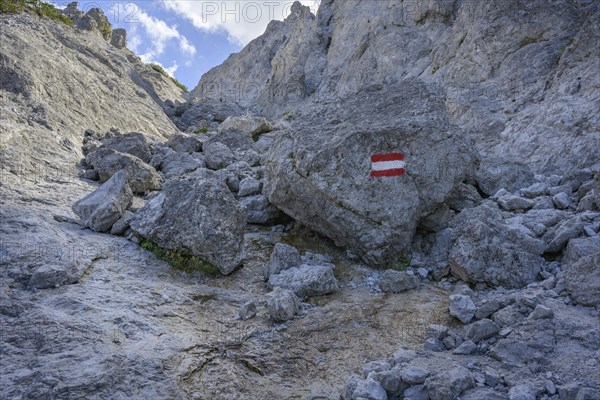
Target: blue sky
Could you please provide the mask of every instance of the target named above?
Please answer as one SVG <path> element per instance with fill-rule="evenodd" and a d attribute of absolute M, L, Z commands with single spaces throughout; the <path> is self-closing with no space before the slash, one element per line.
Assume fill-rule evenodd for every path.
<path fill-rule="evenodd" d="M 143 1 L 117 1 L 95 0 L 97 1 L 79 1 L 79 9 L 86 11 L 94 7 L 102 8 L 114 28 L 125 28 L 128 33 L 128 48 L 141 57 L 144 62 L 155 62 L 161 64 L 166 70 L 191 89 L 196 86 L 202 74 L 222 62 L 232 53 L 240 51 L 244 45 L 263 33 L 269 21 L 275 19 L 281 20 L 288 14 L 293 1 L 263 0 L 252 1 L 218 0 L 165 0 Z M 302 3 L 309 6 L 316 13 L 320 0 L 303 0 Z M 61 1 L 51 0 L 53 4 L 64 7 L 70 1 Z"/>

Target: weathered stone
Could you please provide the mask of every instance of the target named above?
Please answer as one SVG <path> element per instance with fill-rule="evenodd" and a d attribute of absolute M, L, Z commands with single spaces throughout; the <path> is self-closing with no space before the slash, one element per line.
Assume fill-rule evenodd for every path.
<path fill-rule="evenodd" d="M 203 142 L 207 140 L 201 136 L 194 134 L 176 133 L 171 136 L 167 144 L 170 148 L 177 152 L 186 153 L 190 153 L 198 152 L 202 151 Z"/>
<path fill-rule="evenodd" d="M 286 244 L 281 243 L 277 243 L 272 251 L 269 262 L 264 266 L 263 275 L 266 281 L 272 274 L 277 274 L 283 270 L 292 268 L 296 268 L 300 266 L 302 262 L 299 252 L 296 248 Z"/>
<path fill-rule="evenodd" d="M 251 301 L 244 303 L 240 306 L 238 313 L 239 318 L 244 321 L 255 317 L 257 313 L 257 307 L 255 302 Z"/>
<path fill-rule="evenodd" d="M 496 323 L 491 320 L 487 319 L 483 319 L 467 326 L 465 338 L 472 341 L 472 342 L 477 343 L 483 340 L 488 339 L 496 335 L 500 331 L 500 327 Z"/>
<path fill-rule="evenodd" d="M 577 237 L 583 229 L 583 222 L 577 217 L 572 217 L 561 222 L 551 229 L 550 229 L 544 234 L 543 239 L 547 244 L 544 253 L 556 253 L 562 251 L 570 240 Z"/>
<path fill-rule="evenodd" d="M 557 194 L 552 197 L 553 202 L 556 208 L 561 209 L 566 209 L 570 206 L 571 202 L 571 199 L 570 199 L 568 194 L 563 192 Z"/>
<path fill-rule="evenodd" d="M 510 195 L 506 195 L 498 198 L 498 203 L 504 210 L 511 211 L 525 211 L 530 209 L 536 204 L 532 200 L 526 199 L 518 196 Z"/>
<path fill-rule="evenodd" d="M 478 319 L 482 319 L 487 318 L 497 311 L 500 307 L 500 306 L 497 300 L 493 299 L 491 299 L 479 307 L 478 306 L 475 314 L 475 318 Z"/>
<path fill-rule="evenodd" d="M 251 224 L 260 224 L 262 225 L 271 224 L 277 221 L 282 215 L 280 211 L 274 205 L 269 203 L 268 199 L 263 195 L 258 195 L 254 196 L 242 197 L 239 202 L 241 206 L 245 209 L 247 217 L 247 222 Z"/>
<path fill-rule="evenodd" d="M 542 196 L 546 194 L 547 186 L 542 182 L 537 182 L 526 188 L 521 190 L 521 194 L 526 197 L 532 199 L 530 198 L 534 198 Z"/>
<path fill-rule="evenodd" d="M 483 282 L 491 286 L 522 287 L 535 280 L 544 262 L 542 255 L 544 251 L 544 245 L 540 240 L 535 239 L 518 229 L 509 225 L 502 219 L 502 215 L 497 208 L 488 203 L 478 207 L 465 210 L 458 215 L 453 222 L 454 227 L 452 232 L 453 242 L 450 252 L 449 263 L 453 274 L 465 282 L 472 283 Z"/>
<path fill-rule="evenodd" d="M 302 265 L 301 266 L 283 270 L 276 274 L 270 276 L 269 281 L 269 286 L 273 287 L 278 286 L 293 291 L 299 298 L 303 299 L 309 297 L 327 294 L 335 292 L 339 287 L 336 279 L 331 268 L 326 266 Z"/>
<path fill-rule="evenodd" d="M 509 391 L 509 400 L 535 400 L 536 398 L 535 390 L 531 386 L 524 384 L 511 387 Z"/>
<path fill-rule="evenodd" d="M 211 142 L 203 144 L 203 152 L 206 156 L 205 160 L 208 168 L 215 170 L 223 169 L 237 161 L 236 157 L 229 147 L 222 143 L 218 142 Z"/>
<path fill-rule="evenodd" d="M 456 367 L 440 373 L 435 374 L 427 378 L 425 382 L 425 385 L 429 392 L 430 400 L 453 400 L 459 396 L 464 391 L 474 386 L 474 381 L 469 371 L 463 367 Z"/>
<path fill-rule="evenodd" d="M 464 324 L 469 323 L 473 318 L 475 314 L 476 308 L 473 302 L 470 297 L 462 295 L 450 295 L 450 303 L 449 310 L 450 314 L 460 320 Z"/>
<path fill-rule="evenodd" d="M 221 132 L 228 130 L 234 130 L 243 132 L 251 136 L 256 142 L 261 134 L 270 132 L 273 128 L 266 118 L 246 115 L 245 116 L 233 117 L 228 117 L 219 127 L 218 131 Z"/>
<path fill-rule="evenodd" d="M 82 219 L 84 226 L 99 232 L 106 232 L 120 219 L 131 204 L 133 196 L 132 192 L 127 182 L 127 172 L 123 171 L 118 171 L 107 181 L 101 186 L 89 195 L 73 204 L 72 208 L 75 213 Z"/>
<path fill-rule="evenodd" d="M 550 319 L 554 317 L 554 313 L 552 309 L 549 308 L 542 305 L 537 305 L 534 310 L 529 316 L 529 318 L 533 320 L 542 319 Z"/>
<path fill-rule="evenodd" d="M 271 292 L 266 295 L 269 314 L 270 318 L 275 321 L 286 321 L 294 317 L 299 312 L 300 302 L 297 296 L 291 291 L 279 287 L 275 287 L 272 292 Z"/>
<path fill-rule="evenodd" d="M 377 382 L 371 378 L 367 378 L 367 379 L 359 383 L 356 388 L 353 394 L 353 399 L 383 400 L 389 399 L 385 390 L 378 381 Z"/>
<path fill-rule="evenodd" d="M 99 174 L 100 182 L 105 182 L 118 171 L 126 169 L 128 182 L 131 188 L 134 193 L 144 193 L 148 191 L 157 190 L 162 187 L 162 180 L 155 169 L 146 164 L 140 159 L 134 156 L 107 148 L 100 148 L 86 156 L 86 163 L 92 166 Z"/>
<path fill-rule="evenodd" d="M 130 211 L 125 211 L 123 215 L 113 225 L 111 229 L 111 235 L 123 235 L 129 229 L 131 220 L 133 219 L 134 213 Z"/>
<path fill-rule="evenodd" d="M 425 383 L 426 378 L 430 376 L 430 372 L 422 368 L 416 367 L 410 365 L 402 369 L 402 380 L 407 383 L 412 385 Z"/>
<path fill-rule="evenodd" d="M 168 181 L 161 193 L 146 203 L 144 207 L 137 211 L 131 225 L 133 230 L 148 240 L 163 248 L 197 256 L 214 265 L 224 274 L 229 274 L 243 262 L 243 233 L 246 217 L 244 212 L 225 185 L 218 181 L 214 173 L 205 170 L 200 173 L 187 175 L 182 178 Z"/>
<path fill-rule="evenodd" d="M 241 197 L 255 195 L 260 194 L 262 187 L 261 182 L 254 178 L 250 177 L 247 177 L 240 181 L 239 185 L 238 196 Z"/>
<path fill-rule="evenodd" d="M 120 134 L 102 139 L 102 148 L 108 148 L 123 153 L 132 155 L 147 163 L 152 156 L 149 143 L 148 144 L 147 136 L 143 133 L 135 132 L 124 134 Z"/>
<path fill-rule="evenodd" d="M 419 279 L 413 274 L 401 271 L 391 270 L 386 270 L 383 275 L 379 283 L 380 288 L 383 292 L 394 293 L 401 293 L 401 292 L 418 288 L 419 284 Z"/>
<path fill-rule="evenodd" d="M 593 306 L 600 304 L 600 252 L 595 254 L 586 256 L 573 264 L 567 271 L 565 281 L 567 290 L 573 299 L 577 302 L 584 305 Z"/>
<path fill-rule="evenodd" d="M 583 258 L 589 255 L 600 253 L 600 235 L 596 235 L 588 238 L 578 238 L 569 240 L 565 250 L 562 262 L 568 266 L 572 266 L 573 265 Z"/>
<path fill-rule="evenodd" d="M 465 341 L 456 348 L 452 353 L 458 355 L 469 355 L 474 353 L 477 349 L 477 345 L 473 342 L 469 340 L 468 340 L 466 341 Z"/>
<path fill-rule="evenodd" d="M 86 266 L 82 266 L 75 263 L 68 266 L 62 265 L 43 265 L 38 267 L 33 273 L 29 282 L 29 286 L 38 289 L 45 289 L 58 287 L 64 285 L 77 283 L 86 270 Z"/>
<path fill-rule="evenodd" d="M 483 160 L 476 174 L 477 183 L 480 189 L 489 196 L 493 195 L 499 190 L 503 188 L 510 192 L 526 187 L 533 182 L 534 175 L 528 166 L 523 163 L 496 157 L 491 157 Z"/>

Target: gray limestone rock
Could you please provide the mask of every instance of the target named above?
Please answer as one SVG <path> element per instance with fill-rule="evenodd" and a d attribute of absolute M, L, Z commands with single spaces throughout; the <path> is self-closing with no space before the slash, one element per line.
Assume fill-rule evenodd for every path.
<path fill-rule="evenodd" d="M 401 271 L 391 270 L 386 270 L 383 275 L 379 283 L 380 288 L 383 292 L 392 293 L 400 293 L 409 290 L 415 289 L 419 287 L 419 280 L 414 274 Z"/>
<path fill-rule="evenodd" d="M 297 296 L 292 291 L 284 289 L 280 287 L 275 287 L 272 292 L 266 294 L 268 312 L 271 319 L 275 321 L 286 321 L 293 318 L 299 311 L 300 306 L 300 302 Z"/>
<path fill-rule="evenodd" d="M 245 225 L 246 215 L 224 183 L 218 181 L 214 173 L 205 170 L 199 173 L 187 175 L 181 178 L 168 181 L 160 194 L 148 201 L 143 208 L 137 211 L 131 224 L 132 230 L 160 247 L 199 257 L 216 266 L 224 274 L 231 274 L 242 262 L 244 257 L 243 246 L 243 230 Z"/>
<path fill-rule="evenodd" d="M 148 191 L 157 190 L 162 187 L 162 179 L 154 169 L 137 157 L 108 148 L 101 148 L 87 155 L 85 160 L 88 165 L 92 166 L 99 176 L 101 182 L 105 182 L 118 171 L 122 170 L 126 171 L 129 184 L 134 193 L 144 193 Z"/>
<path fill-rule="evenodd" d="M 429 392 L 429 396 L 431 400 L 453 400 L 459 396 L 464 391 L 474 386 L 474 381 L 469 370 L 463 367 L 456 367 L 446 371 L 435 374 L 427 378 L 425 382 L 425 386 Z"/>
<path fill-rule="evenodd" d="M 123 215 L 132 202 L 133 195 L 128 183 L 126 171 L 119 171 L 101 186 L 89 195 L 73 204 L 72 209 L 82 220 L 85 226 L 99 232 L 105 232 L 110 230 L 111 228 Z"/>
<path fill-rule="evenodd" d="M 460 320 L 464 324 L 469 323 L 473 318 L 475 314 L 476 309 L 475 305 L 469 296 L 461 295 L 450 295 L 450 303 L 449 310 L 450 314 Z"/>
<path fill-rule="evenodd" d="M 283 270 L 276 274 L 272 274 L 269 278 L 269 286 L 274 287 L 278 286 L 293 291 L 300 299 L 333 293 L 340 288 L 331 268 L 327 266 L 307 265 L 302 265 L 299 267 L 295 267 Z"/>
<path fill-rule="evenodd" d="M 289 245 L 281 243 L 277 243 L 272 251 L 269 262 L 264 266 L 263 275 L 266 281 L 272 275 L 277 274 L 286 269 L 301 267 L 302 261 L 299 253 L 297 249 Z"/>
<path fill-rule="evenodd" d="M 582 258 L 571 266 L 567 271 L 565 280 L 567 290 L 573 299 L 578 303 L 589 306 L 594 306 L 600 304 L 600 252 L 595 254 L 589 255 Z"/>

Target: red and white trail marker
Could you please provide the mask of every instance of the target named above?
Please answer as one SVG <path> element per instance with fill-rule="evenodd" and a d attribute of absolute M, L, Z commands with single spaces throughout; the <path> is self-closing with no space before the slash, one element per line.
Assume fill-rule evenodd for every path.
<path fill-rule="evenodd" d="M 386 177 L 401 176 L 405 174 L 405 168 L 406 166 L 403 153 L 390 153 L 386 154 L 376 154 L 371 156 L 371 177 Z"/>

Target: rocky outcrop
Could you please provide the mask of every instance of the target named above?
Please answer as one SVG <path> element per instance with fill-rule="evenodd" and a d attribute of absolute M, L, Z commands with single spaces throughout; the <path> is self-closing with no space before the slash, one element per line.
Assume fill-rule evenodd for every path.
<path fill-rule="evenodd" d="M 224 274 L 231 274 L 244 260 L 243 245 L 243 231 L 246 220 L 245 213 L 226 186 L 216 178 L 212 172 L 205 170 L 197 173 L 168 181 L 161 192 L 153 198 L 142 208 L 136 212 L 131 224 L 132 230 L 146 239 L 162 248 L 175 251 L 192 256 L 197 256 L 215 266 Z"/>
<path fill-rule="evenodd" d="M 264 191 L 273 204 L 298 221 L 332 239 L 338 244 L 352 248 L 370 265 L 383 265 L 400 257 L 408 248 L 420 219 L 435 211 L 465 178 L 472 158 L 459 130 L 449 122 L 443 103 L 432 88 L 417 80 L 409 80 L 398 85 L 369 89 L 343 102 L 322 106 L 318 112 L 308 112 L 277 138 L 266 158 L 266 180 Z M 404 175 L 395 177 L 375 177 L 371 175 L 371 156 L 380 153 L 403 153 L 406 165 Z"/>

